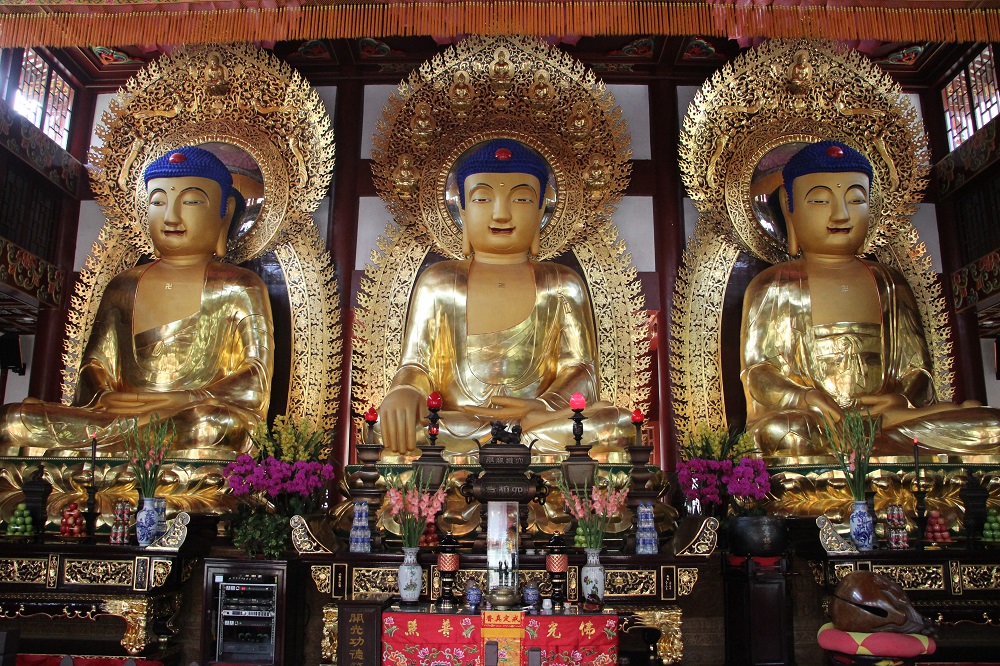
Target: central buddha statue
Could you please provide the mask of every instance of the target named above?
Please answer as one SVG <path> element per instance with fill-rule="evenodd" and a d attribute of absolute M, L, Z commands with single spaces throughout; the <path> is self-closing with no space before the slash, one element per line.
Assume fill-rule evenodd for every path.
<path fill-rule="evenodd" d="M 859 258 L 870 224 L 869 198 L 872 179 L 872 165 L 861 153 L 840 142 L 822 141 L 803 148 L 784 166 L 779 197 L 788 232 L 788 252 L 793 259 L 766 269 L 749 284 L 744 298 L 742 375 L 747 401 L 747 427 L 764 455 L 796 458 L 832 455 L 823 435 L 823 419 L 837 423 L 850 406 L 882 418 L 882 436 L 875 446 L 876 455 L 912 454 L 915 439 L 924 451 L 963 454 L 996 453 L 1000 448 L 1000 412 L 970 400 L 959 404 L 936 401 L 930 360 L 917 303 L 909 285 L 898 271 L 879 263 Z"/>
<path fill-rule="evenodd" d="M 434 263 L 420 275 L 411 297 L 400 365 L 379 410 L 381 437 L 388 453 L 413 456 L 418 439 L 426 435 L 421 425 L 428 394 L 437 390 L 443 399 L 438 440 L 452 456 L 467 453 L 489 438 L 492 420 L 521 425 L 526 443 L 536 439 L 533 455 L 558 455 L 572 441 L 569 402 L 573 393 L 581 392 L 587 401 L 584 443 L 599 442 L 594 457 L 626 445 L 635 432 L 628 413 L 598 399 L 600 378 L 596 363 L 597 345 L 592 309 L 586 286 L 577 272 L 558 264 L 533 260 L 538 252 L 549 168 L 542 157 L 516 140 L 498 139 L 481 145 L 459 162 L 456 169 L 464 254 L 467 258 Z"/>
<path fill-rule="evenodd" d="M 115 424 L 119 418 L 138 418 L 141 424 L 152 415 L 173 419 L 178 433 L 170 457 L 223 459 L 252 448 L 251 434 L 266 420 L 273 364 L 273 328 L 267 288 L 255 273 L 218 260 L 226 253 L 227 233 L 238 203 L 229 170 L 213 153 L 195 146 L 174 150 L 150 164 L 144 174 L 148 195 L 148 227 L 157 260 L 125 270 L 113 278 L 104 292 L 82 360 L 75 398 L 71 407 L 32 399 L 4 406 L 0 419 L 0 452 L 4 455 L 79 455 L 90 452 L 90 436 L 96 434 L 101 452 L 120 454 L 123 444 Z"/>

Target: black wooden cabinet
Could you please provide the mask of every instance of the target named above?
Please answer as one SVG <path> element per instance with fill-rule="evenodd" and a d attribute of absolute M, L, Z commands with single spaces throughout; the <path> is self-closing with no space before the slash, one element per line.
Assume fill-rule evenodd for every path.
<path fill-rule="evenodd" d="M 787 556 L 772 558 L 749 558 L 733 556 L 723 556 L 723 569 L 725 609 L 726 666 L 758 666 L 794 664 L 793 631 L 789 561 Z"/>

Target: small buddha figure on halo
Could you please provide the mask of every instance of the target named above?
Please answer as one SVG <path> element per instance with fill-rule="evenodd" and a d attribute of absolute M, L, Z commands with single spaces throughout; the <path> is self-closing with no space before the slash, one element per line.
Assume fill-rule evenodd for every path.
<path fill-rule="evenodd" d="M 460 116 L 464 116 L 471 110 L 473 102 L 473 89 L 469 82 L 469 75 L 465 70 L 460 70 L 454 73 L 453 82 L 449 89 L 449 97 L 451 106 L 454 112 Z"/>
<path fill-rule="evenodd" d="M 510 92 L 513 86 L 514 64 L 509 60 L 510 55 L 506 48 L 498 48 L 495 54 L 495 58 L 490 66 L 490 71 L 491 79 L 490 84 L 491 88 L 498 98 L 504 99 Z"/>
<path fill-rule="evenodd" d="M 416 106 L 415 112 L 410 122 L 410 128 L 417 142 L 422 145 L 428 145 L 432 140 L 437 129 L 437 124 L 433 116 L 430 105 L 425 102 L 419 102 Z"/>
<path fill-rule="evenodd" d="M 224 459 L 251 449 L 250 435 L 265 421 L 269 402 L 273 360 L 273 328 L 267 288 L 255 273 L 218 260 L 226 251 L 227 232 L 237 204 L 230 173 L 218 158 L 202 148 L 187 147 L 174 150 L 150 164 L 144 173 L 148 196 L 148 225 L 157 260 L 125 270 L 110 281 L 102 297 L 82 360 L 75 399 L 71 407 L 32 399 L 4 406 L 0 419 L 0 452 L 6 455 L 82 455 L 90 452 L 90 432 L 96 431 L 101 452 L 120 453 L 122 444 L 115 422 L 120 418 L 172 417 L 178 431 L 171 457 Z"/>
<path fill-rule="evenodd" d="M 429 393 L 437 390 L 443 397 L 438 440 L 452 456 L 476 451 L 476 442 L 488 440 L 492 421 L 520 424 L 526 443 L 536 439 L 533 454 L 563 454 L 565 445 L 572 442 L 569 398 L 580 391 L 587 399 L 584 443 L 600 440 L 602 447 L 621 448 L 635 435 L 627 412 L 598 399 L 600 378 L 596 364 L 597 346 L 592 308 L 585 283 L 574 271 L 556 263 L 536 261 L 549 171 L 542 156 L 515 140 L 497 139 L 479 146 L 456 166 L 465 259 L 434 263 L 420 275 L 411 297 L 400 365 L 379 410 L 381 435 L 387 452 L 413 456 L 418 438 L 426 437 L 421 423 Z"/>
<path fill-rule="evenodd" d="M 529 90 L 529 95 L 530 103 L 534 111 L 539 114 L 545 114 L 551 107 L 554 100 L 554 89 L 551 83 L 551 78 L 548 71 L 542 69 L 535 73 L 535 80 Z"/>
<path fill-rule="evenodd" d="M 745 293 L 742 330 L 742 377 L 747 400 L 747 427 L 764 455 L 783 457 L 827 456 L 832 453 L 823 436 L 823 419 L 838 422 L 846 408 L 855 407 L 882 418 L 883 432 L 874 452 L 885 455 L 912 453 L 913 440 L 917 438 L 923 450 L 948 453 L 993 453 L 1000 450 L 1000 412 L 969 401 L 959 404 L 936 401 L 930 360 L 916 299 L 901 273 L 885 265 L 859 258 L 870 224 L 869 199 L 873 167 L 861 153 L 840 142 L 822 141 L 803 148 L 784 166 L 780 203 L 788 228 L 788 251 L 794 259 L 768 268 L 753 280 Z"/>
<path fill-rule="evenodd" d="M 394 188 L 399 196 L 404 199 L 409 199 L 416 193 L 418 179 L 416 171 L 414 169 L 412 155 L 406 154 L 399 156 L 397 166 L 392 175 Z"/>

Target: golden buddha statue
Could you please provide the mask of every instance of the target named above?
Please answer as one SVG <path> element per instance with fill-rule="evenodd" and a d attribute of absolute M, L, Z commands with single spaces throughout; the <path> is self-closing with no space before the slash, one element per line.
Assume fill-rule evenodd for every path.
<path fill-rule="evenodd" d="M 148 225 L 157 260 L 122 271 L 110 281 L 103 295 L 81 365 L 76 395 L 71 407 L 32 399 L 4 406 L 0 426 L 0 452 L 4 455 L 81 455 L 90 451 L 90 435 L 95 432 L 101 452 L 120 453 L 122 442 L 115 423 L 120 418 L 172 417 L 178 431 L 171 457 L 218 459 L 251 449 L 250 435 L 266 420 L 273 365 L 273 328 L 267 288 L 255 273 L 218 260 L 225 254 L 227 233 L 237 205 L 229 171 L 217 157 L 202 148 L 186 147 L 174 150 L 150 164 L 144 174 L 148 195 Z"/>
<path fill-rule="evenodd" d="M 748 407 L 747 426 L 764 455 L 797 458 L 831 455 L 823 436 L 823 417 L 837 423 L 847 407 L 856 407 L 882 418 L 883 430 L 875 450 L 878 455 L 911 454 L 916 440 L 924 451 L 964 454 L 995 453 L 1000 445 L 1000 412 L 970 400 L 960 404 L 936 402 L 930 367 L 931 362 L 915 297 L 902 275 L 890 267 L 858 257 L 870 225 L 869 199 L 873 167 L 861 153 L 840 142 L 822 141 L 800 150 L 783 168 L 783 186 L 779 191 L 780 205 L 788 227 L 788 252 L 795 259 L 767 268 L 749 284 L 744 298 L 742 375 Z"/>
<path fill-rule="evenodd" d="M 600 378 L 596 364 L 597 345 L 592 308 L 585 283 L 573 270 L 552 262 L 536 262 L 548 179 L 548 166 L 543 158 L 516 140 L 496 139 L 481 145 L 458 163 L 456 172 L 465 259 L 434 263 L 420 275 L 411 296 L 400 365 L 379 408 L 381 437 L 388 453 L 412 455 L 418 438 L 425 436 L 421 423 L 429 393 L 437 390 L 443 397 L 438 440 L 453 455 L 475 451 L 476 443 L 489 438 L 491 420 L 521 424 L 526 443 L 536 439 L 534 455 L 560 454 L 571 439 L 569 398 L 578 391 L 588 400 L 585 442 L 600 441 L 595 457 L 603 450 L 622 447 L 635 435 L 628 413 L 606 402 L 598 402 Z"/>

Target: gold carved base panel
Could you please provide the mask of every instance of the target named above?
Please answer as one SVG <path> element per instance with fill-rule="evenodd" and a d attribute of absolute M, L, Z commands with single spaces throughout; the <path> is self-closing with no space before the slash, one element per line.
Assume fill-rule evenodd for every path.
<path fill-rule="evenodd" d="M 40 467 L 43 471 L 43 477 L 53 486 L 48 501 L 48 518 L 50 523 L 59 524 L 63 508 L 73 501 L 84 509 L 87 499 L 86 487 L 92 482 L 90 459 L 28 458 L 0 458 L 0 519 L 7 520 L 19 503 L 24 501 L 23 486 Z M 227 461 L 192 461 L 167 463 L 163 466 L 156 495 L 167 498 L 169 512 L 180 511 L 219 514 L 235 510 L 236 502 L 232 495 L 226 491 L 225 479 L 222 473 Z M 113 513 L 116 502 L 123 499 L 136 503 L 138 494 L 134 477 L 125 461 L 98 457 L 94 478 L 98 491 L 96 496 L 97 510 L 100 514 L 98 527 L 109 527 L 113 519 Z"/>
<path fill-rule="evenodd" d="M 788 516 L 815 517 L 825 514 L 834 523 L 847 523 L 851 509 L 852 496 L 840 471 L 835 471 L 831 469 L 805 470 L 776 470 L 773 474 L 781 488 L 769 508 L 770 512 Z M 934 464 L 921 467 L 920 489 L 926 492 L 926 510 L 938 510 L 948 524 L 961 524 L 964 511 L 963 501 L 960 494 L 971 474 L 989 492 L 988 507 L 1000 509 L 1000 465 L 963 466 L 956 464 Z M 875 492 L 875 508 L 878 518 L 884 518 L 887 507 L 894 504 L 902 506 L 907 516 L 908 528 L 915 529 L 916 499 L 913 493 L 915 488 L 913 467 L 911 463 L 876 468 L 869 475 L 869 489 Z"/>

